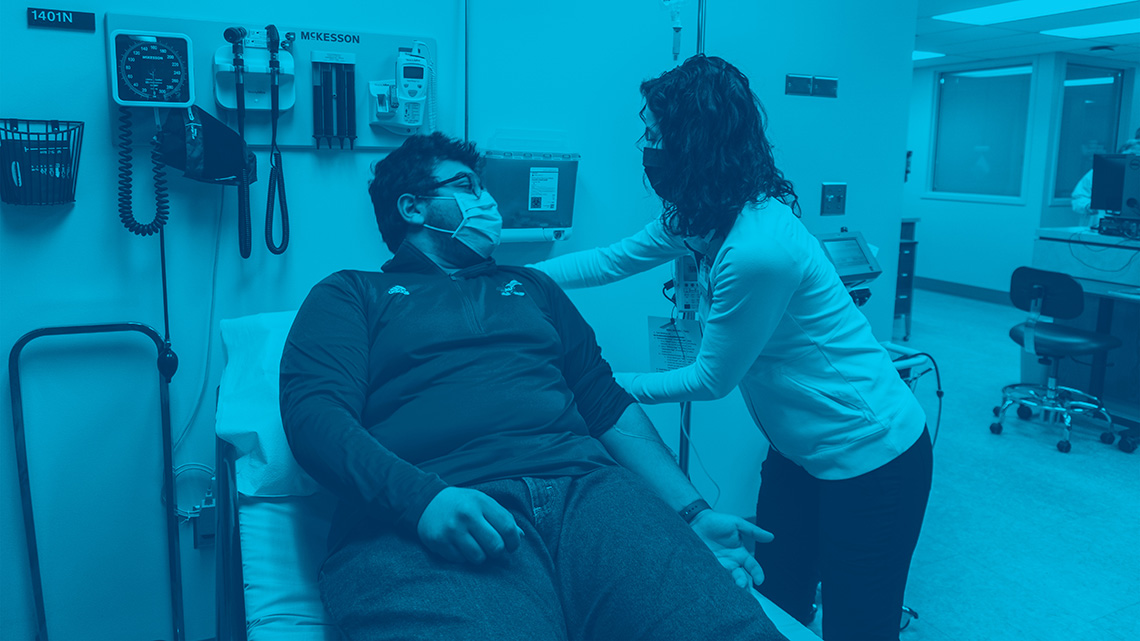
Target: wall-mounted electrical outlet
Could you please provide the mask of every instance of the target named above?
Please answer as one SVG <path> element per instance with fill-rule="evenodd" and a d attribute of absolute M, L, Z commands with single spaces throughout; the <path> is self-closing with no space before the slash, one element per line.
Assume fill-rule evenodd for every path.
<path fill-rule="evenodd" d="M 822 187 L 821 208 L 821 215 L 845 215 L 846 193 L 847 183 L 828 183 L 824 182 Z"/>
<path fill-rule="evenodd" d="M 192 516 L 194 538 L 193 539 L 195 549 L 214 544 L 216 533 L 216 503 L 212 493 L 213 483 L 213 478 L 210 487 L 207 491 L 202 504 L 196 507 L 195 512 Z"/>

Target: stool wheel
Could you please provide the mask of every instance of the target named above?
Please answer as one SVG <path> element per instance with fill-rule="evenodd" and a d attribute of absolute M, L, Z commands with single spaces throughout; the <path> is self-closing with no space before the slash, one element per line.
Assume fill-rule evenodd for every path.
<path fill-rule="evenodd" d="M 995 434 L 1001 434 L 1003 428 L 1000 423 L 992 423 L 989 427 L 991 433 Z"/>
<path fill-rule="evenodd" d="M 1066 440 L 1062 440 L 1057 443 L 1057 449 L 1063 453 L 1067 453 L 1071 451 L 1071 443 Z"/>
<path fill-rule="evenodd" d="M 1137 448 L 1137 440 L 1129 437 L 1122 437 L 1117 445 L 1120 450 L 1127 453 L 1133 453 Z"/>
<path fill-rule="evenodd" d="M 1032 409 L 1028 406 L 1023 404 L 1019 404 L 1017 408 L 1016 413 L 1019 418 L 1023 420 L 1029 420 L 1032 416 Z"/>
<path fill-rule="evenodd" d="M 996 417 L 1000 415 L 1001 411 L 1000 407 L 996 406 L 992 409 L 992 414 Z"/>
<path fill-rule="evenodd" d="M 1100 439 L 1102 443 L 1109 445 L 1113 444 L 1115 440 L 1116 435 L 1112 432 L 1102 432 L 1100 435 Z"/>

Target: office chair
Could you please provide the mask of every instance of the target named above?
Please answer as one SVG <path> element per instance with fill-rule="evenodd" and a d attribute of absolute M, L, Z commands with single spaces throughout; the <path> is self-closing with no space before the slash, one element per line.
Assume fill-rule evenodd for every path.
<path fill-rule="evenodd" d="M 1064 422 L 1063 437 L 1057 444 L 1057 449 L 1065 454 L 1070 451 L 1071 422 L 1073 413 L 1089 414 L 1101 417 L 1108 423 L 1108 431 L 1101 433 L 1102 442 L 1112 444 L 1116 437 L 1111 416 L 1098 398 L 1079 390 L 1057 385 L 1060 361 L 1066 357 L 1089 355 L 1105 352 L 1120 346 L 1121 340 L 1113 336 L 1040 321 L 1042 316 L 1058 319 L 1071 319 L 1080 316 L 1084 307 L 1084 290 L 1075 279 L 1065 274 L 1020 266 L 1011 277 L 1010 298 L 1016 308 L 1030 312 L 1027 321 L 1010 328 L 1009 336 L 1029 353 L 1039 357 L 1038 362 L 1049 367 L 1047 385 L 1022 383 L 1005 386 L 1002 391 L 1003 400 L 1001 406 L 992 409 L 997 421 L 989 426 L 993 435 L 1002 433 L 1002 419 L 1009 408 L 1016 405 L 1017 417 L 1028 420 L 1036 408 L 1053 423 L 1059 416 Z"/>

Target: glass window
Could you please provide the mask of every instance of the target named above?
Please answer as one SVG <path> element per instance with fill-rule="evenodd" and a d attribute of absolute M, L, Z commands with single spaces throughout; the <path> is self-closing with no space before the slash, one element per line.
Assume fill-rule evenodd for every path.
<path fill-rule="evenodd" d="M 1114 146 L 1117 139 L 1123 80 L 1123 72 L 1119 70 L 1068 64 L 1063 85 L 1063 104 L 1053 196 L 1057 198 L 1068 198 L 1076 184 L 1092 167 L 1092 155 L 1116 153 Z"/>
<path fill-rule="evenodd" d="M 938 107 L 932 189 L 939 192 L 1019 197 L 1021 193 L 1032 71 L 1031 65 L 942 73 L 939 77 Z"/>

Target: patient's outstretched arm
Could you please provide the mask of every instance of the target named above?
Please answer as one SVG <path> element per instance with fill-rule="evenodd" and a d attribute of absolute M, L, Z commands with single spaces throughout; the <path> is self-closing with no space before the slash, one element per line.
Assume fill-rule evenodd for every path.
<path fill-rule="evenodd" d="M 644 478 L 650 485 L 673 509 L 678 510 L 701 498 L 674 460 L 672 453 L 660 438 L 656 430 L 639 405 L 629 405 L 613 427 L 600 435 L 599 439 L 616 461 Z M 763 581 L 763 573 L 746 546 L 753 542 L 762 543 L 772 540 L 772 535 L 740 517 L 705 509 L 690 522 L 695 532 L 710 548 L 724 567 L 731 572 L 736 583 L 744 589 Z"/>

